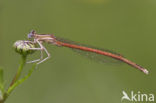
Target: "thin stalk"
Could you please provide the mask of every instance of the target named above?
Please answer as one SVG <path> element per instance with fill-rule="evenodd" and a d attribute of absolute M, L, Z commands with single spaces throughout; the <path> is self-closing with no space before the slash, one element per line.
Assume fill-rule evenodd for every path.
<path fill-rule="evenodd" d="M 36 66 L 36 65 L 35 63 L 29 71 L 27 75 L 26 75 L 22 78 L 17 81 L 7 90 L 7 94 L 10 94 L 15 88 L 16 87 L 21 84 L 30 77 L 34 70 L 35 70 Z"/>
<path fill-rule="evenodd" d="M 18 80 L 21 75 L 21 73 L 26 62 L 26 56 L 24 55 L 22 55 L 22 60 L 18 69 L 15 76 L 14 77 L 10 85 L 10 87 Z"/>
<path fill-rule="evenodd" d="M 33 72 L 35 69 L 37 65 L 38 64 L 34 64 L 30 70 L 29 70 L 28 74 L 27 74 L 22 78 L 15 81 L 17 82 L 15 82 L 9 87 L 7 91 L 4 95 L 4 97 L 3 101 L 0 101 L 0 103 L 4 103 L 5 101 L 15 88 L 21 84 L 30 77 Z"/>
<path fill-rule="evenodd" d="M 26 55 L 22 55 L 22 59 L 18 69 L 13 79 L 12 80 L 8 89 L 7 92 L 6 91 L 3 95 L 3 100 L 0 101 L 0 103 L 4 103 L 7 98 L 9 95 L 8 91 L 11 87 L 12 88 L 12 91 L 15 87 L 13 89 L 13 86 L 19 79 L 22 73 L 23 68 L 26 62 Z"/>

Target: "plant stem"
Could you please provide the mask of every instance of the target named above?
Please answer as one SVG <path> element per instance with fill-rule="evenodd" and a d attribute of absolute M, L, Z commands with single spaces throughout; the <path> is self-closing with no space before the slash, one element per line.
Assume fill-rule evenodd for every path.
<path fill-rule="evenodd" d="M 29 71 L 28 74 L 24 76 L 24 77 L 20 79 L 16 82 L 7 90 L 7 94 L 9 95 L 15 88 L 16 87 L 22 83 L 30 77 L 32 73 L 35 69 L 36 68 L 36 64 L 35 63 Z"/>
<path fill-rule="evenodd" d="M 22 55 L 22 60 L 19 67 L 17 72 L 16 73 L 16 74 L 13 79 L 10 85 L 10 87 L 18 80 L 21 75 L 21 73 L 26 62 L 26 56 L 24 55 Z"/>
<path fill-rule="evenodd" d="M 8 93 L 8 91 L 11 87 L 12 89 L 12 91 L 15 87 L 13 89 L 13 85 L 18 81 L 20 77 L 24 66 L 26 62 L 26 55 L 22 55 L 22 59 L 19 67 L 13 79 L 10 84 L 9 89 L 8 87 L 7 93 L 6 91 L 3 95 L 3 100 L 0 101 L 0 103 L 4 103 L 7 98 L 8 97 L 10 93 Z"/>

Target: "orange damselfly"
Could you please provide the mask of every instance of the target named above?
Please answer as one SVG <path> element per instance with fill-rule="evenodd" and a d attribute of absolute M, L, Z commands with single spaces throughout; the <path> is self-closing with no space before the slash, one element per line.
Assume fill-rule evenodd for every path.
<path fill-rule="evenodd" d="M 127 59 L 121 55 L 111 52 L 110 52 L 107 50 L 98 49 L 90 47 L 84 46 L 70 42 L 67 42 L 58 38 L 51 34 L 38 34 L 34 31 L 32 31 L 28 34 L 28 38 L 30 39 L 34 39 L 33 40 L 32 42 L 39 45 L 39 48 L 29 48 L 32 50 L 37 50 L 41 51 L 41 56 L 40 59 L 34 60 L 27 63 L 39 62 L 36 64 L 39 64 L 50 58 L 50 54 L 47 50 L 43 45 L 42 43 L 44 42 L 52 44 L 58 46 L 66 47 L 79 50 L 89 52 L 94 53 L 98 55 L 102 55 L 115 59 L 119 61 L 121 61 L 141 71 L 145 73 L 146 74 L 148 74 L 148 70 L 133 62 Z M 47 57 L 43 59 L 43 54 L 42 52 L 45 51 L 48 56 Z"/>

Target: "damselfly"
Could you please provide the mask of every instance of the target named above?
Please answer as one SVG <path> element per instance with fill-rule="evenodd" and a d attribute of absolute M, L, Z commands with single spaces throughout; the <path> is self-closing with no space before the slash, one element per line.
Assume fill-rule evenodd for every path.
<path fill-rule="evenodd" d="M 39 48 L 29 48 L 32 50 L 37 50 L 41 51 L 41 55 L 40 59 L 34 60 L 27 63 L 39 62 L 36 64 L 39 64 L 45 61 L 50 58 L 50 54 L 47 50 L 43 45 L 42 43 L 44 42 L 52 44 L 58 46 L 62 47 L 66 47 L 82 51 L 93 53 L 97 55 L 102 55 L 115 59 L 119 61 L 121 61 L 133 67 L 138 69 L 146 74 L 148 74 L 148 73 L 147 69 L 146 69 L 135 63 L 116 53 L 110 52 L 107 50 L 98 49 L 90 47 L 80 45 L 76 43 L 69 42 L 65 40 L 58 38 L 51 34 L 38 34 L 34 31 L 32 31 L 28 34 L 28 38 L 31 39 L 33 39 L 32 42 L 39 45 Z M 43 58 L 43 52 L 44 50 L 47 55 L 47 57 L 45 58 Z"/>

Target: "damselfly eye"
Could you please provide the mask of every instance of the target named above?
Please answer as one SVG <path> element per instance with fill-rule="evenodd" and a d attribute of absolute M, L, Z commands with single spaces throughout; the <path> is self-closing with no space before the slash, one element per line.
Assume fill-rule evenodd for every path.
<path fill-rule="evenodd" d="M 35 31 L 33 29 L 28 35 L 29 40 L 30 39 L 34 37 L 35 33 Z"/>

